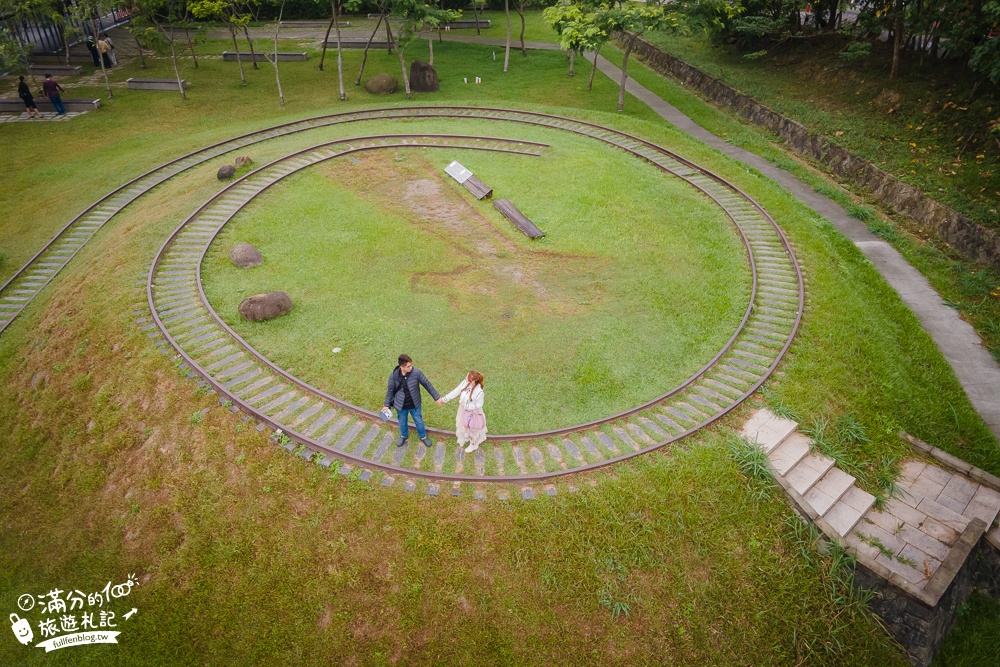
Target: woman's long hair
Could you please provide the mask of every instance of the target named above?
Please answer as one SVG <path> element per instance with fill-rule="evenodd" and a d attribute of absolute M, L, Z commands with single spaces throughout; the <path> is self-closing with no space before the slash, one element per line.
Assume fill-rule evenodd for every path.
<path fill-rule="evenodd" d="M 467 378 L 470 384 L 469 391 L 469 396 L 471 397 L 477 384 L 482 389 L 484 385 L 484 376 L 478 371 L 473 370 L 468 373 Z"/>

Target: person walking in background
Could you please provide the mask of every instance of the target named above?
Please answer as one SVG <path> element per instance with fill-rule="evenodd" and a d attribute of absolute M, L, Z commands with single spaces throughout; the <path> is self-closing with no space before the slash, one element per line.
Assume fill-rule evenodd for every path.
<path fill-rule="evenodd" d="M 60 91 L 65 92 L 65 89 L 53 79 L 51 73 L 46 73 L 42 86 L 44 95 L 49 99 L 58 115 L 65 115 L 65 108 L 61 100 Z"/>
<path fill-rule="evenodd" d="M 35 103 L 29 87 L 25 80 L 24 76 L 19 76 L 18 92 L 19 96 L 24 102 L 29 119 L 32 117 L 32 110 L 35 114 L 40 120 L 42 116 Z"/>
<path fill-rule="evenodd" d="M 420 439 L 426 447 L 430 448 L 433 443 L 427 436 L 426 429 L 422 415 L 420 386 L 422 385 L 431 395 L 439 405 L 443 404 L 441 397 L 421 371 L 413 367 L 412 359 L 407 354 L 401 354 L 398 358 L 398 365 L 390 375 L 382 415 L 391 416 L 390 406 L 397 410 L 400 435 L 396 447 L 403 447 L 408 441 L 408 420 L 411 415 Z"/>
<path fill-rule="evenodd" d="M 485 415 L 483 410 L 484 402 L 484 378 L 482 374 L 474 370 L 469 372 L 464 380 L 453 390 L 443 398 L 443 402 L 448 402 L 459 396 L 459 407 L 456 418 L 456 436 L 460 447 L 467 442 L 465 453 L 471 453 L 478 449 L 481 443 L 486 440 L 487 431 Z"/>
<path fill-rule="evenodd" d="M 106 33 L 102 35 L 102 38 L 109 47 L 108 56 L 111 66 L 118 66 L 117 58 L 115 52 L 115 47 L 110 37 Z"/>
<path fill-rule="evenodd" d="M 106 39 L 106 34 L 98 40 L 97 44 L 105 69 L 110 69 L 112 66 L 110 58 L 110 46 Z"/>

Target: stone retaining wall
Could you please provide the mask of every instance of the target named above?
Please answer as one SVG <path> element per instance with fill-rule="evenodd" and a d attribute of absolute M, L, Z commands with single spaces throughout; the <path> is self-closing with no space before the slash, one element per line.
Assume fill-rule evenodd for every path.
<path fill-rule="evenodd" d="M 773 111 L 753 98 L 646 42 L 639 38 L 633 51 L 642 61 L 659 72 L 676 78 L 719 105 L 733 110 L 754 123 L 764 127 L 782 137 L 792 149 L 829 167 L 835 174 L 869 190 L 884 204 L 909 217 L 970 258 L 1000 270 L 1000 232 L 986 228 L 951 208 L 926 196 L 918 189 L 901 181 L 873 164 L 824 138 L 810 133 L 804 126 Z"/>

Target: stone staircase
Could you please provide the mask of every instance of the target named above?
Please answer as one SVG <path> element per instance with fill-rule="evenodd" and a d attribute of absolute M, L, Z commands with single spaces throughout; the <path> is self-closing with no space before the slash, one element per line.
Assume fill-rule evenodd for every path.
<path fill-rule="evenodd" d="M 955 621 L 957 613 L 974 589 L 1000 599 L 1000 526 L 995 525 L 1000 511 L 1000 479 L 907 434 L 901 434 L 920 456 L 901 461 L 901 473 L 892 496 L 881 510 L 874 509 L 874 497 L 857 486 L 854 478 L 836 467 L 834 461 L 811 450 L 811 441 L 798 432 L 796 422 L 776 416 L 766 409 L 755 412 L 740 434 L 764 449 L 776 480 L 797 512 L 816 526 L 828 539 L 856 556 L 855 586 L 877 591 L 870 604 L 893 636 L 906 648 L 913 666 L 928 667 Z"/>
<path fill-rule="evenodd" d="M 857 486 L 855 478 L 836 467 L 834 460 L 812 450 L 812 441 L 797 431 L 797 422 L 777 416 L 767 410 L 759 410 L 744 426 L 741 435 L 749 441 L 758 443 L 765 452 L 776 477 L 780 477 L 804 500 L 817 516 L 824 518 L 840 537 L 846 537 L 874 504 L 875 498 Z"/>

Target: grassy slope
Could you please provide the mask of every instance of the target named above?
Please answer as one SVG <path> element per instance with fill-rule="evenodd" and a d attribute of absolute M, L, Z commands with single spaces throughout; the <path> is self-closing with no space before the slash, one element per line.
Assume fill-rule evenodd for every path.
<path fill-rule="evenodd" d="M 381 490 L 308 468 L 265 443 L 256 432 L 216 408 L 198 423 L 189 416 L 214 402 L 171 371 L 134 324 L 125 304 L 143 298 L 132 282 L 176 220 L 155 213 L 173 203 L 165 193 L 120 219 L 0 341 L 0 413 L 8 425 L 0 455 L 2 594 L 5 609 L 20 592 L 53 586 L 95 588 L 132 570 L 149 575 L 133 600 L 140 611 L 119 648 L 81 649 L 45 660 L 127 664 L 138 659 L 163 664 L 210 661 L 240 662 L 339 661 L 376 665 L 401 657 L 412 663 L 489 661 L 499 663 L 543 662 L 788 664 L 804 658 L 813 664 L 880 664 L 901 662 L 868 617 L 835 606 L 823 587 L 830 577 L 798 556 L 784 501 L 768 499 L 736 472 L 718 435 L 708 435 L 689 449 L 620 467 L 577 494 L 529 503 L 474 503 Z M 814 404 L 855 413 L 882 447 L 893 447 L 868 393 L 856 389 L 857 377 L 895 377 L 881 398 L 905 428 L 997 471 L 994 443 L 979 424 L 931 344 L 855 249 L 764 180 L 684 139 L 622 118 L 624 128 L 675 141 L 683 154 L 718 168 L 760 198 L 790 231 L 809 272 L 812 308 L 785 375 L 771 385 L 800 411 Z M 244 117 L 182 139 L 169 133 L 116 161 L 156 163 L 143 152 L 195 145 L 274 118 L 266 100 L 240 104 Z M 96 190 L 76 124 L 30 129 L 57 134 L 51 145 L 78 148 L 49 159 L 78 165 L 70 190 L 88 195 Z M 232 102 L 190 104 L 132 98 L 162 115 L 205 116 L 207 126 L 231 113 Z M 178 200 L 200 201 L 206 169 L 169 190 Z M 149 131 L 148 115 L 137 113 L 116 132 L 141 137 Z M 3 197 L 34 199 L 52 183 L 43 178 Z M 614 103 L 613 86 L 579 98 L 607 109 Z M 830 329 L 809 325 L 819 307 L 835 311 Z M 960 422 L 956 429 L 942 428 L 951 412 L 942 397 L 951 394 Z M 3 662 L 22 660 L 9 641 L 0 648 Z M 534 92 L 545 98 L 559 78 L 555 74 Z M 831 387 L 807 380 L 810 372 L 826 372 Z M 925 372 L 941 379 L 938 387 L 921 382 Z M 289 84 L 289 96 L 317 100 Z M 910 344 L 913 366 L 896 347 Z M 800 403 L 794 382 L 807 386 Z M 886 308 L 869 309 L 868 297 Z M 56 213 L 41 223 L 58 225 Z"/>
<path fill-rule="evenodd" d="M 748 61 L 698 40 L 654 35 L 650 41 L 717 76 L 813 129 L 880 164 L 889 171 L 976 218 L 982 224 L 994 227 L 999 187 L 990 187 L 1000 155 L 993 146 L 982 146 L 982 158 L 955 162 L 954 145 L 983 133 L 965 132 L 983 119 L 969 119 L 969 113 L 988 114 L 991 108 L 981 95 L 972 111 L 957 109 L 953 103 L 943 110 L 931 112 L 940 130 L 950 138 L 935 145 L 933 154 L 944 166 L 936 170 L 923 164 L 916 179 L 912 153 L 921 155 L 920 161 L 928 162 L 928 145 L 919 133 L 931 125 L 927 119 L 903 120 L 871 100 L 872 94 L 883 90 L 884 74 L 876 71 L 865 86 L 816 86 L 814 77 L 832 76 L 834 71 L 853 81 L 857 76 L 854 66 L 825 60 L 826 56 L 812 52 L 807 60 L 800 55 L 782 55 L 789 61 L 778 68 L 772 60 Z M 880 207 L 870 195 L 845 182 L 843 190 L 799 158 L 769 143 L 777 139 L 733 119 L 685 92 L 680 86 L 637 68 L 632 72 L 645 84 L 714 133 L 742 147 L 762 155 L 841 204 L 902 253 L 961 314 L 975 328 L 994 357 L 1000 360 L 1000 273 L 971 261 L 907 218 Z M 911 104 L 929 78 L 944 77 L 918 73 L 899 84 Z M 945 89 L 932 92 L 945 101 L 962 96 L 945 83 L 936 84 Z M 893 134 L 894 141 L 875 143 L 883 133 Z M 863 95 L 849 95 L 855 89 Z"/>
<path fill-rule="evenodd" d="M 887 55 L 878 44 L 875 56 L 850 64 L 836 57 L 843 44 L 838 38 L 803 40 L 774 48 L 763 58 L 745 59 L 737 50 L 714 48 L 702 37 L 680 37 L 655 34 L 649 39 L 668 51 L 758 99 L 775 110 L 803 123 L 810 129 L 859 154 L 939 200 L 948 203 L 983 225 L 996 226 L 1000 188 L 1000 148 L 986 126 L 995 118 L 996 92 L 987 86 L 971 99 L 975 78 L 955 62 L 907 62 L 903 76 L 896 82 L 888 81 Z"/>

